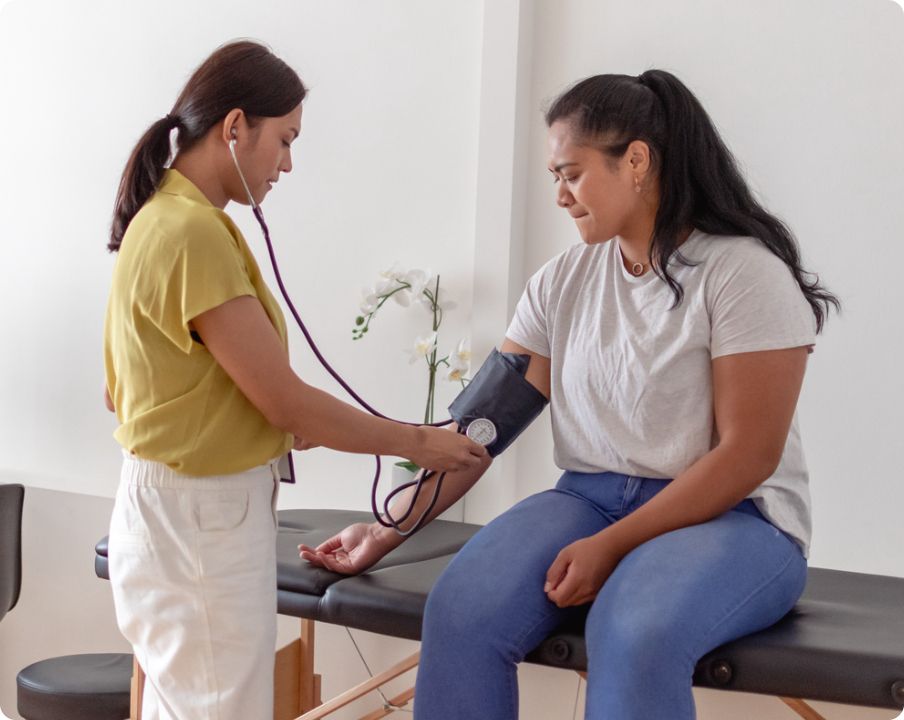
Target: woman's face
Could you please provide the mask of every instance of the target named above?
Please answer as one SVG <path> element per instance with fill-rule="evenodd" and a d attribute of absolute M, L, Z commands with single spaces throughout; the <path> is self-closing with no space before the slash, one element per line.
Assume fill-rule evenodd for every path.
<path fill-rule="evenodd" d="M 645 166 L 639 165 L 633 143 L 623 157 L 616 160 L 589 146 L 577 144 L 573 140 L 570 125 L 567 121 L 555 121 L 548 130 L 549 169 L 555 178 L 557 204 L 566 210 L 573 219 L 584 242 L 588 244 L 604 243 L 617 235 L 624 237 L 640 208 L 640 193 L 635 191 L 635 177 L 642 181 L 639 171 L 646 170 Z"/>
<path fill-rule="evenodd" d="M 292 171 L 291 145 L 300 133 L 301 125 L 302 107 L 300 103 L 295 109 L 281 117 L 270 117 L 260 118 L 253 128 L 248 129 L 248 142 L 242 144 L 241 137 L 235 148 L 241 169 L 255 202 L 260 204 L 281 174 Z M 247 196 L 242 187 L 235 199 L 243 204 L 247 203 Z"/>

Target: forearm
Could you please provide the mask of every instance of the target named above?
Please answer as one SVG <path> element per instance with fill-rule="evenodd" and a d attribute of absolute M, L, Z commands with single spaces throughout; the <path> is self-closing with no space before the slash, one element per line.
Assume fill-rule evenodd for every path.
<path fill-rule="evenodd" d="M 303 440 L 307 443 L 346 452 L 382 454 L 410 457 L 421 441 L 419 428 L 376 417 L 357 409 L 327 393 L 311 386 L 298 379 L 284 399 L 279 416 L 269 419 L 273 424 Z"/>
<path fill-rule="evenodd" d="M 436 505 L 427 516 L 425 522 L 431 521 L 454 504 L 472 488 L 489 467 L 492 461 L 488 456 L 481 462 L 480 466 L 474 469 L 446 473 Z M 399 524 L 403 530 L 407 530 L 415 524 L 432 500 L 439 474 L 437 473 L 423 483 L 421 491 L 413 509 L 405 522 Z M 401 544 L 406 538 L 400 535 L 393 529 L 374 523 L 374 531 L 385 545 L 388 552 Z M 395 518 L 401 517 L 408 510 L 416 489 L 411 487 L 398 494 L 390 507 L 390 513 Z"/>
<path fill-rule="evenodd" d="M 726 512 L 740 502 L 773 473 L 775 469 L 743 449 L 720 445 L 705 455 L 669 483 L 650 500 L 635 511 L 603 530 L 608 540 L 624 555 L 643 543 L 670 531 L 708 521 Z"/>

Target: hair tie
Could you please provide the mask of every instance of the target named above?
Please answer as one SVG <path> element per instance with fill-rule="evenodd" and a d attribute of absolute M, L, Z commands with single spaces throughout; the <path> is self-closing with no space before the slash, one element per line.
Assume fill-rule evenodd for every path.
<path fill-rule="evenodd" d="M 170 129 L 178 128 L 181 124 L 181 120 L 177 116 L 167 113 L 165 119 Z"/>

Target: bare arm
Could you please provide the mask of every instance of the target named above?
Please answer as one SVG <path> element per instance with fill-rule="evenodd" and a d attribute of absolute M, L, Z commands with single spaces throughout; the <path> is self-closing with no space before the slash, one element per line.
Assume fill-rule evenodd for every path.
<path fill-rule="evenodd" d="M 433 428 L 409 426 L 369 415 L 302 381 L 293 371 L 278 335 L 257 298 L 242 295 L 194 318 L 192 323 L 210 352 L 247 398 L 271 424 L 302 439 L 307 445 L 319 445 L 346 452 L 389 454 L 410 458 L 422 466 L 440 470 L 458 470 L 477 467 L 486 453 L 485 449 L 465 438 Z"/>
<path fill-rule="evenodd" d="M 641 507 L 594 535 L 577 541 L 562 550 L 548 571 L 545 589 L 550 599 L 560 607 L 580 605 L 593 599 L 607 578 L 625 555 L 646 541 L 671 531 L 708 521 L 731 509 L 774 473 L 781 459 L 803 381 L 807 358 L 807 347 L 745 353 L 721 357 L 712 361 L 715 423 L 719 434 L 719 444 L 695 462 Z"/>
<path fill-rule="evenodd" d="M 675 529 L 707 521 L 727 511 L 742 500 L 774 473 L 781 459 L 803 381 L 807 359 L 807 347 L 736 354 L 712 360 L 713 376 L 714 416 L 720 443 L 678 476 L 646 504 L 610 527 L 622 550 L 626 553 L 643 542 Z"/>
<path fill-rule="evenodd" d="M 406 538 L 394 531 L 375 522 L 370 524 L 353 525 L 316 548 L 300 545 L 299 549 L 302 557 L 312 563 L 335 571 L 349 574 L 361 572 L 375 563 L 387 553 L 400 545 Z M 446 473 L 436 505 L 427 517 L 427 522 L 433 520 L 467 493 L 485 472 L 492 462 L 488 455 L 476 466 L 465 470 Z M 534 353 L 506 338 L 501 347 L 501 352 L 528 354 L 531 358 L 525 378 L 548 399 L 550 394 L 550 359 Z M 419 498 L 407 520 L 399 525 L 404 530 L 412 527 L 433 498 L 435 476 L 423 484 Z M 416 490 L 412 487 L 400 493 L 389 509 L 393 517 L 399 517 L 407 511 Z"/>

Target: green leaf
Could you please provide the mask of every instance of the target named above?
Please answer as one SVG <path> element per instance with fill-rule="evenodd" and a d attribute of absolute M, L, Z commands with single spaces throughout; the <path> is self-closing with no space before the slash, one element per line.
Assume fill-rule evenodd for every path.
<path fill-rule="evenodd" d="M 363 324 L 365 320 L 363 316 L 357 316 L 355 320 L 355 324 L 359 326 Z"/>
<path fill-rule="evenodd" d="M 418 472 L 421 468 L 413 462 L 409 461 L 400 461 L 395 463 L 396 466 L 404 468 L 414 473 Z"/>

